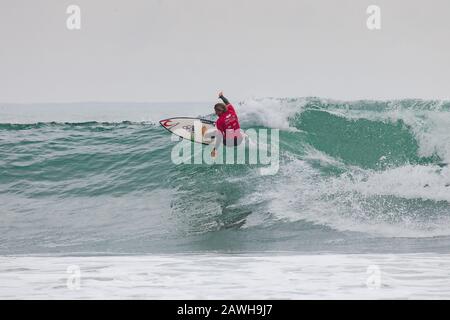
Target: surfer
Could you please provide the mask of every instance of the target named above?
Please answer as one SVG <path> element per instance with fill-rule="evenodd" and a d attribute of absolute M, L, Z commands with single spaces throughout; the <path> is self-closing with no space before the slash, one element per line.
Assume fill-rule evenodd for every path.
<path fill-rule="evenodd" d="M 215 144 L 211 154 L 212 157 L 216 157 L 217 149 L 221 142 L 225 145 L 231 145 L 238 146 L 242 141 L 243 137 L 241 133 L 239 121 L 238 117 L 234 108 L 227 98 L 223 94 L 223 92 L 219 92 L 219 98 L 224 102 L 215 104 L 214 109 L 218 119 L 215 124 L 216 124 L 217 131 L 220 131 L 222 137 L 222 141 L 216 138 Z"/>

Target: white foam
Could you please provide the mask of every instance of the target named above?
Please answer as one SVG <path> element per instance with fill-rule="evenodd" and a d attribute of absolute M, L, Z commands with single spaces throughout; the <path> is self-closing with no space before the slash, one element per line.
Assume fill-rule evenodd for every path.
<path fill-rule="evenodd" d="M 242 103 L 236 108 L 242 124 L 246 126 L 262 126 L 270 128 L 293 131 L 297 131 L 297 129 L 289 125 L 289 118 L 301 112 L 302 108 L 306 103 L 306 99 L 290 100 L 286 100 L 271 98 L 266 98 L 264 99 L 248 99 Z"/>
<path fill-rule="evenodd" d="M 353 177 L 352 188 L 365 195 L 391 195 L 407 199 L 418 199 L 438 201 L 446 201 L 450 203 L 450 171 L 449 167 L 441 168 L 437 166 L 407 165 L 401 167 L 389 169 L 381 172 L 373 172 L 366 177 Z"/>
<path fill-rule="evenodd" d="M 292 255 L 280 253 L 276 255 L 260 254 L 232 255 L 206 254 L 135 256 L 50 257 L 0 257 L 0 299 L 6 299 L 448 299 L 450 295 L 450 254 L 412 254 L 338 255 Z M 74 271 L 79 271 L 79 282 Z"/>
<path fill-rule="evenodd" d="M 450 235 L 450 218 L 448 214 L 448 207 L 450 200 L 450 187 L 445 187 L 450 178 L 449 169 L 436 166 L 406 166 L 382 171 L 366 170 L 346 166 L 337 159 L 333 159 L 319 152 L 310 150 L 310 154 L 306 155 L 305 160 L 299 160 L 294 157 L 281 167 L 279 179 L 268 186 L 262 185 L 257 192 L 263 193 L 267 202 L 268 211 L 278 218 L 293 221 L 305 220 L 313 223 L 327 226 L 340 231 L 355 231 L 383 237 L 429 237 Z M 334 167 L 346 169 L 346 173 L 336 176 L 325 176 L 312 166 L 311 161 L 316 161 L 321 160 L 321 166 L 330 164 Z M 409 208 L 408 201 L 420 201 Z M 427 200 L 422 209 L 417 205 Z M 431 213 L 426 211 L 427 205 L 432 207 Z M 440 207 L 438 201 L 445 201 Z"/>

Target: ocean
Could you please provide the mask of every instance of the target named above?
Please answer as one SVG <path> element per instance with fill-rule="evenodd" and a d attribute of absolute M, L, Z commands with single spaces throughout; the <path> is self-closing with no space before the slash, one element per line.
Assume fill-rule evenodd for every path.
<path fill-rule="evenodd" d="M 227 299 L 232 298 L 322 298 L 326 299 L 391 298 L 450 298 L 450 102 L 421 100 L 345 101 L 309 97 L 305 98 L 253 98 L 235 104 L 243 129 L 279 129 L 279 169 L 275 175 L 261 175 L 258 166 L 247 164 L 174 164 L 171 159 L 172 150 L 177 143 L 158 123 L 160 119 L 179 116 L 201 117 L 214 120 L 212 103 L 136 103 L 0 104 L 0 298 L 146 299 L 171 298 Z M 74 289 L 67 283 L 75 269 L 80 277 L 79 286 Z"/>

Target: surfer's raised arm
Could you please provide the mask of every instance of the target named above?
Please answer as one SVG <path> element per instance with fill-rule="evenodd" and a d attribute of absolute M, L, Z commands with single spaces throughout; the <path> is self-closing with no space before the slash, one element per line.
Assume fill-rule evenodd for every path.
<path fill-rule="evenodd" d="M 225 105 L 229 105 L 230 104 L 229 100 L 225 97 L 224 98 L 223 92 L 220 92 L 219 94 L 219 98 L 223 101 Z"/>

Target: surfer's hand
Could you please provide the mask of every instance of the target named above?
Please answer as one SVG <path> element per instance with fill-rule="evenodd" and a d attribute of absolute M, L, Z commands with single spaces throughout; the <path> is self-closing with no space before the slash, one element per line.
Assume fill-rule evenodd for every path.
<path fill-rule="evenodd" d="M 219 97 L 219 98 L 223 96 L 223 91 L 220 91 L 218 95 Z"/>
<path fill-rule="evenodd" d="M 215 147 L 211 152 L 211 157 L 215 158 L 217 154 Z"/>

